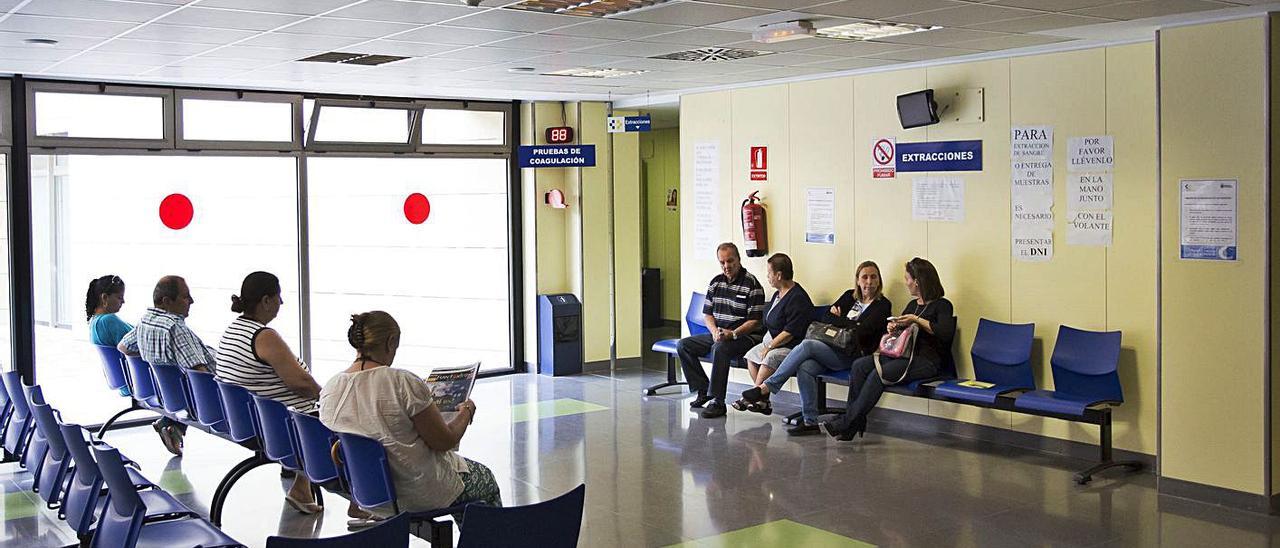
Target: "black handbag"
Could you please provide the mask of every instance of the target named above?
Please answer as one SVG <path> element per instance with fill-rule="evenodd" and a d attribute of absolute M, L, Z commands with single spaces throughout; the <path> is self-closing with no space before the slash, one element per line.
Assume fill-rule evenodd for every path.
<path fill-rule="evenodd" d="M 821 342 L 840 352 L 847 354 L 854 354 L 857 350 L 856 326 L 841 327 L 828 323 L 812 321 L 806 332 L 805 338 Z"/>

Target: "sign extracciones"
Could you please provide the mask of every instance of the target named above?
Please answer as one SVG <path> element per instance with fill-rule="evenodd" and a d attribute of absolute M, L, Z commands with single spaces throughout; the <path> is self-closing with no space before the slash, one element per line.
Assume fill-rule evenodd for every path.
<path fill-rule="evenodd" d="M 608 133 L 641 132 L 647 132 L 651 130 L 651 117 L 647 115 L 634 116 L 608 117 Z"/>
<path fill-rule="evenodd" d="M 981 140 L 970 140 L 966 141 L 948 141 L 913 143 L 898 143 L 896 149 L 896 172 L 939 172 L 962 171 L 979 171 L 983 169 Z"/>
<path fill-rule="evenodd" d="M 521 168 L 591 167 L 596 165 L 595 145 L 527 145 L 518 147 L 518 161 Z"/>

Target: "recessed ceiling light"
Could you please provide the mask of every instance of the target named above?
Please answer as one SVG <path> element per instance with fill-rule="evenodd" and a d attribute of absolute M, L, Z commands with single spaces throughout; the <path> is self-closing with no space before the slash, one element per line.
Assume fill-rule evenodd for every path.
<path fill-rule="evenodd" d="M 512 67 L 507 69 L 508 72 L 513 73 L 531 73 L 537 70 L 533 67 Z"/>
<path fill-rule="evenodd" d="M 941 26 L 924 26 L 901 23 L 891 23 L 875 21 L 868 21 L 819 29 L 815 32 L 819 37 L 850 40 L 871 40 L 919 32 L 941 29 Z"/>
<path fill-rule="evenodd" d="M 27 39 L 23 39 L 24 43 L 37 46 L 50 47 L 58 44 L 60 42 L 58 40 L 47 38 L 29 38 Z"/>
<path fill-rule="evenodd" d="M 566 69 L 545 73 L 545 75 L 574 77 L 591 78 L 606 78 L 635 75 L 642 74 L 649 71 L 641 70 L 623 70 L 607 68 L 584 68 L 578 68 Z"/>
<path fill-rule="evenodd" d="M 764 43 L 775 43 L 812 37 L 815 33 L 813 25 L 809 20 L 798 20 L 762 26 L 753 32 L 753 41 Z"/>

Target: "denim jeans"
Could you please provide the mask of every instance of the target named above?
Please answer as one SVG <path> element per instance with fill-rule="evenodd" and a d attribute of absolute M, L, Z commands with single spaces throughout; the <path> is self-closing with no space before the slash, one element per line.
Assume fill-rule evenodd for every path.
<path fill-rule="evenodd" d="M 796 377 L 802 402 L 802 414 L 805 423 L 816 424 L 822 402 L 817 401 L 817 376 L 828 372 L 849 369 L 856 357 L 839 353 L 824 343 L 812 340 L 805 340 L 792 349 L 780 366 L 764 383 L 771 394 L 779 392 L 787 379 Z"/>

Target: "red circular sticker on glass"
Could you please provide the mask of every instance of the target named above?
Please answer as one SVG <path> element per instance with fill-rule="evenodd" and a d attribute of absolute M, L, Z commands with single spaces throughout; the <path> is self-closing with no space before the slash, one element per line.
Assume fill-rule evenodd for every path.
<path fill-rule="evenodd" d="M 193 205 L 190 199 L 184 195 L 175 193 L 167 196 L 161 201 L 159 208 L 159 216 L 162 223 L 167 227 L 174 230 L 180 230 L 188 226 L 193 219 L 194 211 Z"/>
<path fill-rule="evenodd" d="M 426 221 L 430 214 L 431 206 L 427 197 L 420 193 L 413 193 L 408 196 L 404 203 L 404 214 L 407 220 L 413 224 L 421 224 Z"/>

